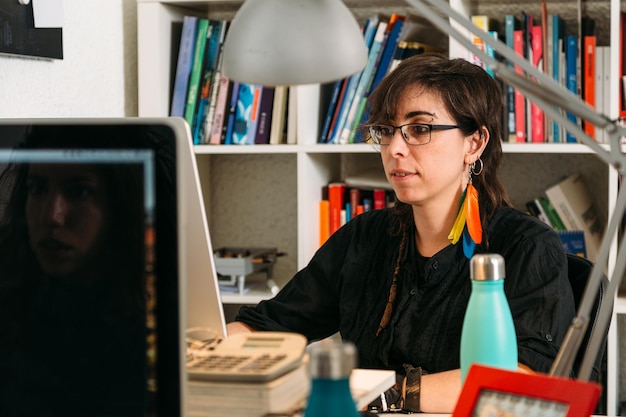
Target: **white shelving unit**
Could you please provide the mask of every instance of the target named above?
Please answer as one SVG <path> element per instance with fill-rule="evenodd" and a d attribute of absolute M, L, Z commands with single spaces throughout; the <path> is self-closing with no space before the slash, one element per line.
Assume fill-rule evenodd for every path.
<path fill-rule="evenodd" d="M 318 206 L 322 187 L 332 180 L 338 180 L 359 170 L 382 170 L 377 152 L 369 145 L 330 145 L 312 144 L 311 138 L 298 138 L 299 145 L 216 146 L 206 145 L 195 147 L 211 233 L 213 246 L 254 246 L 275 247 L 286 253 L 275 265 L 273 278 L 280 286 L 284 285 L 297 270 L 305 266 L 318 247 Z M 138 66 L 139 116 L 168 116 L 175 59 L 172 51 L 177 49 L 173 26 L 189 14 L 232 17 L 241 0 L 138 0 Z M 577 170 L 593 182 L 591 188 L 595 198 L 609 216 L 612 212 L 618 190 L 618 175 L 587 147 L 579 144 L 518 144 L 504 143 L 503 178 L 512 201 L 518 207 L 523 208 L 525 202 L 540 195 L 557 180 Z M 615 323 L 617 314 L 626 314 L 626 300 L 617 299 L 608 344 L 607 412 L 615 416 L 617 410 L 619 369 L 619 339 Z M 478 14 L 477 5 L 488 9 L 502 3 L 494 0 L 450 0 L 453 7 L 467 14 Z M 223 294 L 224 303 L 253 304 L 272 295 L 268 292 L 252 290 L 245 295 Z M 618 46 L 620 0 L 609 0 L 610 15 L 607 19 L 611 26 L 610 43 Z M 612 51 L 613 68 L 611 94 L 612 119 L 617 117 L 618 99 L 618 54 L 616 46 Z M 371 0 L 350 0 L 346 3 L 354 9 L 363 5 L 366 14 L 373 8 L 388 12 L 388 8 Z M 616 248 L 611 253 L 609 272 L 615 262 Z M 557 2 L 559 8 L 565 3 L 577 3 L 573 0 Z M 516 5 L 518 14 L 526 6 Z M 398 0 L 393 5 L 403 4 Z"/>

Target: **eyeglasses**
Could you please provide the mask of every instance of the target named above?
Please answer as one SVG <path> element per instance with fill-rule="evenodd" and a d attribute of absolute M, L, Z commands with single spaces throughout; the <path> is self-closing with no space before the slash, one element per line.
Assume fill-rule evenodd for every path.
<path fill-rule="evenodd" d="M 416 146 L 429 144 L 431 140 L 431 132 L 434 130 L 448 130 L 455 129 L 460 127 L 456 125 L 439 125 L 420 123 L 412 123 L 404 125 L 396 126 L 384 124 L 371 125 L 368 127 L 371 139 L 376 145 L 389 145 L 393 139 L 396 129 L 400 130 L 403 138 L 408 145 Z"/>

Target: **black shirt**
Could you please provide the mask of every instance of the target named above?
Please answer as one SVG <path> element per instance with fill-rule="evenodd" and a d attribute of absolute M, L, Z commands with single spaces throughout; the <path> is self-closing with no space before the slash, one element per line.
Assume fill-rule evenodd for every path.
<path fill-rule="evenodd" d="M 461 243 L 447 246 L 431 258 L 420 257 L 415 244 L 415 229 L 410 230 L 405 257 L 401 263 L 396 300 L 389 326 L 376 336 L 388 296 L 401 238 L 390 233 L 393 213 L 389 208 L 365 213 L 356 217 L 331 236 L 310 261 L 273 299 L 261 302 L 256 307 L 243 307 L 236 318 L 258 330 L 289 331 L 301 333 L 311 340 L 325 338 L 339 331 L 343 339 L 354 342 L 359 352 L 359 367 L 389 369 L 402 373 L 404 363 L 409 363 L 431 373 L 459 368 L 460 340 L 462 324 L 471 289 L 468 259 L 464 256 Z M 505 291 L 513 314 L 518 342 L 519 361 L 537 371 L 548 372 L 575 313 L 573 295 L 568 281 L 566 255 L 558 235 L 538 219 L 504 206 L 498 210 L 485 229 L 490 247 L 478 246 L 477 252 L 499 253 L 504 257 L 506 266 Z"/>

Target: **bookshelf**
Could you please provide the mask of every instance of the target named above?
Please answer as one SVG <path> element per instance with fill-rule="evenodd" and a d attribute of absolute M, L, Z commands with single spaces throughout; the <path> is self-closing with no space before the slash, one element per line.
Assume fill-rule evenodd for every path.
<path fill-rule="evenodd" d="M 315 138 L 299 137 L 296 145 L 221 146 L 209 145 L 195 146 L 213 246 L 249 246 L 274 247 L 287 254 L 276 261 L 273 278 L 280 286 L 284 285 L 297 270 L 305 266 L 318 247 L 318 205 L 322 187 L 332 180 L 338 180 L 363 169 L 382 170 L 377 152 L 367 144 L 333 145 L 315 144 Z M 232 17 L 240 4 L 241 0 L 137 0 L 138 37 L 138 101 L 140 117 L 168 116 L 177 43 L 176 28 L 187 14 L 220 18 Z M 616 200 L 618 185 L 618 173 L 598 158 L 585 145 L 548 143 L 534 144 L 505 143 L 502 175 L 513 203 L 522 210 L 526 201 L 541 194 L 559 179 L 579 169 L 591 184 L 594 198 L 609 216 Z M 619 357 L 620 345 L 616 323 L 618 315 L 626 315 L 626 298 L 619 298 L 616 303 L 608 342 L 607 413 L 615 415 L 619 398 Z M 450 0 L 451 6 L 468 16 L 472 14 L 491 14 L 497 17 L 509 12 L 539 13 L 539 2 L 521 5 L 495 0 Z M 612 28 L 601 37 L 604 44 L 619 45 L 620 0 L 601 1 L 589 0 L 583 2 L 597 22 L 596 28 Z M 386 2 L 385 8 L 373 0 L 346 0 L 359 20 L 377 11 L 391 12 Z M 611 98 L 611 118 L 618 117 L 618 48 L 612 48 Z M 271 296 L 268 291 L 252 291 L 244 296 L 233 294 L 223 297 L 226 304 L 253 304 Z M 548 10 L 554 7 L 574 15 L 577 0 L 548 1 Z M 411 9 L 400 0 L 392 0 L 393 9 L 406 14 Z M 451 42 L 451 56 L 463 56 L 464 51 Z M 616 248 L 609 259 L 609 271 L 615 263 Z"/>

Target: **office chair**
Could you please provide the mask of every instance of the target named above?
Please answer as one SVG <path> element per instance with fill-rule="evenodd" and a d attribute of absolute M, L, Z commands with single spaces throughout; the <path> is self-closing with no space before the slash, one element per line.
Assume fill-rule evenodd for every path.
<path fill-rule="evenodd" d="M 591 273 L 594 264 L 588 259 L 572 254 L 567 253 L 568 265 L 568 277 L 573 293 L 576 311 L 578 310 L 580 302 L 586 287 L 587 281 Z M 585 333 L 581 347 L 574 361 L 572 370 L 575 376 L 578 375 L 591 334 L 594 330 L 596 324 L 601 303 L 606 301 L 604 299 L 606 289 L 609 283 L 606 275 L 602 275 L 602 280 L 592 310 L 590 311 L 588 327 Z M 608 327 L 604 332 L 602 347 L 599 352 L 598 356 L 595 360 L 592 372 L 590 377 L 590 381 L 600 383 L 603 387 L 603 398 L 605 394 L 606 387 L 604 383 L 603 366 L 606 360 L 605 355 L 608 332 Z M 602 411 L 605 401 L 598 402 L 598 410 Z M 612 299 L 607 301 L 612 303 Z"/>

